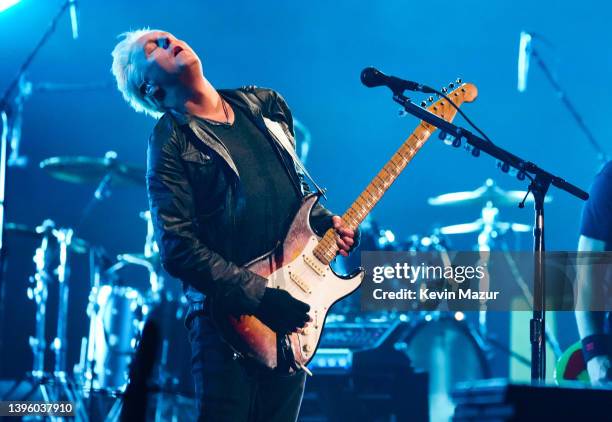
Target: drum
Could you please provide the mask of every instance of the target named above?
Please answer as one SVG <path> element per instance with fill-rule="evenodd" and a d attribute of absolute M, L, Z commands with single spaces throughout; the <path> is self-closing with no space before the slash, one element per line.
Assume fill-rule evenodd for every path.
<path fill-rule="evenodd" d="M 128 381 L 129 367 L 143 323 L 143 310 L 144 302 L 142 297 L 138 291 L 129 287 L 121 286 L 101 285 L 97 292 L 92 292 L 92 305 L 89 310 L 91 319 L 85 373 L 84 388 L 92 387 L 97 390 L 104 390 L 110 392 L 119 392 L 124 390 Z"/>
<path fill-rule="evenodd" d="M 461 313 L 450 315 L 439 313 L 428 313 L 410 330 L 405 340 L 404 351 L 409 357 L 415 370 L 426 371 L 429 375 L 429 395 L 430 421 L 449 421 L 455 408 L 450 400 L 452 391 L 457 383 L 487 378 L 491 375 L 488 363 L 480 337 L 468 324 L 464 319 L 465 315 Z"/>

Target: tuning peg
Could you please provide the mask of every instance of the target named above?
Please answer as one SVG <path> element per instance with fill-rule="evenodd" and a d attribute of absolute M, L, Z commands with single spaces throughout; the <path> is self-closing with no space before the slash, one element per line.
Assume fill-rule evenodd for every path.
<path fill-rule="evenodd" d="M 442 87 L 441 90 L 444 94 L 445 93 L 449 90 L 445 87 Z"/>
<path fill-rule="evenodd" d="M 422 101 L 420 105 L 422 106 L 420 107 L 425 107 L 427 106 L 427 102 L 426 101 Z"/>
<path fill-rule="evenodd" d="M 449 85 L 449 89 L 453 89 L 455 85 L 454 83 L 450 83 Z"/>
<path fill-rule="evenodd" d="M 462 79 L 461 78 L 457 78 L 455 82 L 457 83 L 455 84 L 460 84 L 462 83 Z"/>
<path fill-rule="evenodd" d="M 428 100 L 430 103 L 434 101 L 434 97 L 433 96 L 429 96 L 431 97 L 428 97 Z"/>

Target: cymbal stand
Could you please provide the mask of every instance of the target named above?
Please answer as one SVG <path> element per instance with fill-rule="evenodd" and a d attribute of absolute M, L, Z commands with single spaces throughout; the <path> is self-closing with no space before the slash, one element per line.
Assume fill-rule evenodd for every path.
<path fill-rule="evenodd" d="M 111 188 L 117 164 L 117 153 L 114 151 L 107 151 L 104 158 L 108 169 L 105 176 L 100 180 L 92 197 L 82 211 L 80 219 L 77 228 L 80 228 L 89 216 L 96 204 L 111 196 L 112 192 Z"/>
<path fill-rule="evenodd" d="M 36 302 L 36 321 L 35 336 L 31 337 L 29 341 L 33 352 L 33 369 L 29 376 L 34 383 L 34 387 L 24 400 L 31 396 L 38 389 L 45 401 L 58 401 L 64 399 L 74 403 L 77 416 L 82 420 L 88 420 L 80 393 L 66 372 L 67 320 L 70 269 L 69 252 L 73 234 L 72 229 L 56 229 L 53 221 L 45 220 L 41 226 L 37 227 L 37 231 L 42 234 L 42 241 L 33 258 L 36 268 L 36 273 L 30 279 L 32 286 L 27 289 L 28 297 Z M 50 347 L 54 352 L 55 363 L 53 373 L 47 373 L 44 366 L 45 354 L 47 347 L 45 333 L 48 287 L 56 278 L 58 283 L 58 315 L 56 336 Z M 50 417 L 52 421 L 60 421 L 59 417 Z"/>
<path fill-rule="evenodd" d="M 480 255 L 478 265 L 488 265 L 490 258 L 489 254 L 492 247 L 493 239 L 498 236 L 495 227 L 496 220 L 499 214 L 499 209 L 493 206 L 492 201 L 488 201 L 481 211 L 481 215 L 483 226 L 481 231 L 478 236 L 478 243 L 477 247 Z M 479 332 L 483 338 L 487 338 L 487 306 L 485 301 L 480 304 L 478 320 Z M 488 275 L 479 281 L 479 291 L 489 291 L 489 280 Z"/>

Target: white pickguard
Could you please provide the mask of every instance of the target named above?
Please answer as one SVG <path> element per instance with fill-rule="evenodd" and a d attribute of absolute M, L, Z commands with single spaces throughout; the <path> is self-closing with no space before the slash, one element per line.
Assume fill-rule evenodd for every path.
<path fill-rule="evenodd" d="M 346 296 L 358 288 L 364 277 L 363 271 L 349 279 L 339 277 L 331 270 L 330 266 L 322 264 L 313 254 L 313 250 L 320 240 L 314 235 L 310 237 L 301 255 L 273 273 L 268 278 L 268 287 L 279 288 L 286 290 L 295 298 L 309 304 L 311 308 L 309 314 L 312 320 L 304 330 L 303 333 L 297 334 L 299 341 L 299 351 L 306 360 L 310 360 L 314 354 L 323 328 L 325 318 L 331 306 L 342 297 Z"/>

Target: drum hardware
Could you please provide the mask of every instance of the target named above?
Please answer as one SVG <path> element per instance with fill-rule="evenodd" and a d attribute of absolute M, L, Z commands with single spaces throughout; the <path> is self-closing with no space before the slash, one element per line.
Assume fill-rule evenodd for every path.
<path fill-rule="evenodd" d="M 52 220 L 46 220 L 32 231 L 23 225 L 13 224 L 6 227 L 26 234 L 39 237 L 42 241 L 33 258 L 36 268 L 35 274 L 29 278 L 30 286 L 27 290 L 28 297 L 36 303 L 35 334 L 29 338 L 29 343 L 33 353 L 33 367 L 31 372 L 27 374 L 34 387 L 26 397 L 21 399 L 26 400 L 38 391 L 45 401 L 53 401 L 66 400 L 76 403 L 77 417 L 87 420 L 80 392 L 67 372 L 66 367 L 68 304 L 70 272 L 70 259 L 71 253 L 81 253 L 81 247 L 87 243 L 75 237 L 73 229 L 57 228 Z M 45 330 L 47 307 L 48 289 L 49 285 L 55 282 L 58 286 L 58 310 L 56 336 L 49 346 L 47 343 Z M 54 352 L 54 367 L 52 372 L 46 372 L 45 367 L 45 353 L 48 347 Z M 22 381 L 18 381 L 15 385 L 16 388 Z M 73 240 L 77 246 L 73 247 Z M 50 418 L 55 420 L 60 418 Z"/>
<path fill-rule="evenodd" d="M 187 306 L 185 298 L 177 299 L 164 286 L 164 276 L 161 270 L 158 248 L 154 240 L 153 229 L 149 212 L 145 211 L 139 215 L 148 224 L 143 253 L 122 253 L 110 262 L 100 248 L 92 248 L 90 268 L 92 268 L 91 285 L 87 314 L 90 320 L 89 333 L 81 342 L 81 358 L 74 371 L 78 376 L 84 395 L 90 397 L 93 393 L 117 398 L 107 417 L 107 421 L 118 420 L 121 411 L 123 393 L 129 381 L 129 366 L 146 319 L 154 315 L 161 325 L 161 339 L 160 358 L 154 374 L 154 390 L 159 393 L 155 400 L 157 414 L 171 411 L 173 415 L 182 410 L 174 401 L 175 396 L 181 393 L 178 389 L 179 377 L 177 365 L 184 365 L 185 359 L 176 359 L 177 351 L 180 347 L 172 336 L 182 334 L 173 323 L 177 322 L 182 327 Z M 140 292 L 121 279 L 118 273 L 124 268 L 135 266 L 147 269 L 150 284 L 145 291 Z M 156 420 L 163 420 L 160 415 Z"/>
<path fill-rule="evenodd" d="M 496 185 L 493 179 L 487 179 L 484 185 L 472 191 L 466 191 L 442 194 L 428 199 L 429 204 L 435 206 L 455 206 L 476 205 L 481 206 L 481 217 L 474 222 L 444 226 L 439 229 L 440 233 L 447 235 L 459 234 L 478 233 L 477 242 L 474 249 L 481 252 L 481 258 L 477 265 L 487 265 L 489 258 L 487 253 L 496 248 L 496 243 L 500 244 L 501 249 L 507 249 L 504 236 L 508 233 L 521 233 L 531 231 L 531 226 L 518 223 L 499 221 L 499 206 L 506 206 L 517 205 L 523 201 L 533 201 L 532 197 L 527 197 L 527 192 L 521 191 L 507 191 Z M 482 303 L 479 313 L 479 332 L 485 338 L 487 337 L 486 308 L 486 303 Z M 486 276 L 479 282 L 479 291 L 485 291 L 489 289 L 489 280 Z M 552 201 L 552 197 L 546 196 L 546 202 Z"/>
<path fill-rule="evenodd" d="M 440 233 L 447 235 L 477 233 L 477 242 L 473 249 L 482 252 L 480 260 L 476 265 L 483 265 L 489 261 L 488 251 L 497 250 L 502 252 L 516 282 L 529 303 L 533 303 L 533 297 L 527 284 L 518 270 L 515 260 L 509 252 L 507 241 L 507 233 L 527 233 L 532 231 L 532 226 L 520 223 L 499 221 L 500 210 L 495 205 L 506 206 L 519 205 L 520 203 L 533 202 L 533 197 L 527 196 L 528 192 L 520 191 L 506 191 L 498 187 L 492 179 L 487 179 L 484 185 L 473 191 L 456 192 L 444 194 L 428 199 L 430 205 L 439 206 L 482 205 L 480 218 L 471 223 L 467 223 L 444 226 L 439 229 Z M 479 334 L 484 341 L 522 363 L 526 363 L 526 359 L 489 336 L 487 330 L 487 321 L 486 304 L 482 304 L 479 312 L 478 327 Z M 552 347 L 555 355 L 559 356 L 561 349 L 554 333 L 546 326 L 544 335 L 545 339 Z M 489 282 L 488 277 L 481 280 L 480 290 L 489 288 Z M 552 202 L 552 197 L 548 195 L 543 199 L 545 203 Z"/>
<path fill-rule="evenodd" d="M 118 271 L 132 263 L 123 255 L 113 263 L 103 262 L 106 258 L 104 252 L 97 248 L 92 251 L 90 262 L 91 270 L 90 291 L 86 313 L 90 321 L 88 336 L 82 339 L 80 359 L 73 372 L 79 375 L 82 387 L 85 395 L 95 392 L 115 397 L 120 396 L 128 382 L 129 365 L 149 308 L 148 299 L 135 289 L 119 282 Z M 147 260 L 143 260 L 150 266 Z"/>
<path fill-rule="evenodd" d="M 54 178 L 71 183 L 86 184 L 95 184 L 96 188 L 91 199 L 83 209 L 77 228 L 80 227 L 89 216 L 96 204 L 109 197 L 112 193 L 111 188 L 117 186 L 143 186 L 145 182 L 145 170 L 138 167 L 118 162 L 116 151 L 108 151 L 103 158 L 80 156 L 54 157 L 48 158 L 40 162 L 39 166 Z"/>
<path fill-rule="evenodd" d="M 26 79 L 26 74 L 35 58 L 57 28 L 57 24 L 61 17 L 67 12 L 72 1 L 66 0 L 55 14 L 39 40 L 23 62 L 14 78 L 9 82 L 0 99 L 0 121 L 1 125 L 0 140 L 0 321 L 4 320 L 4 286 L 5 248 L 3 236 L 5 231 L 5 220 L 7 167 L 25 167 L 28 161 L 26 156 L 20 154 L 23 117 L 25 103 L 30 98 L 33 91 L 33 84 Z M 0 335 L 0 347 L 2 340 Z"/>

